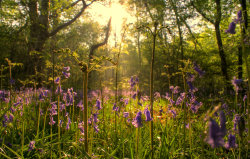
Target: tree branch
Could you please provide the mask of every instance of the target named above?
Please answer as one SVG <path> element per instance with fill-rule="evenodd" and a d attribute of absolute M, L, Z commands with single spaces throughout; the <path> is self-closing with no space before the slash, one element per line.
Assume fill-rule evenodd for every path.
<path fill-rule="evenodd" d="M 81 0 L 83 4 L 82 8 L 81 9 L 78 14 L 76 14 L 74 18 L 73 18 L 69 21 L 60 25 L 53 30 L 48 34 L 48 37 L 54 36 L 56 34 L 61 30 L 66 27 L 73 23 L 75 21 L 80 17 L 87 7 L 91 5 L 92 3 L 96 1 L 97 0 L 93 0 L 88 4 L 86 4 L 85 0 Z"/>
<path fill-rule="evenodd" d="M 110 32 L 111 28 L 111 19 L 110 17 L 107 27 L 105 37 L 103 41 L 103 42 L 96 44 L 91 46 L 90 51 L 90 56 L 92 56 L 95 50 L 104 45 L 107 44 Z"/>
<path fill-rule="evenodd" d="M 81 1 L 82 0 L 78 0 L 72 3 L 68 6 L 67 6 L 63 9 L 68 9 L 73 7 Z"/>
<path fill-rule="evenodd" d="M 215 24 L 215 22 L 211 19 L 209 17 L 208 18 L 206 14 L 201 11 L 198 7 L 194 5 L 193 1 L 192 0 L 191 4 L 202 17 L 208 21 L 213 24 Z"/>

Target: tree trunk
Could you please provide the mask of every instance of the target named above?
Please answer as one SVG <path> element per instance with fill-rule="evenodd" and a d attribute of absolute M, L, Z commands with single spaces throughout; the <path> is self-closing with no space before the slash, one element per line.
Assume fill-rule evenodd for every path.
<path fill-rule="evenodd" d="M 220 29 L 221 13 L 221 7 L 220 0 L 216 0 L 216 11 L 217 11 L 215 23 L 214 23 L 216 34 L 217 43 L 219 51 L 219 55 L 221 60 L 221 70 L 226 82 L 226 88 L 227 92 L 231 89 L 230 84 L 228 83 L 230 83 L 228 75 L 227 68 L 226 56 L 224 52 L 221 36 Z"/>

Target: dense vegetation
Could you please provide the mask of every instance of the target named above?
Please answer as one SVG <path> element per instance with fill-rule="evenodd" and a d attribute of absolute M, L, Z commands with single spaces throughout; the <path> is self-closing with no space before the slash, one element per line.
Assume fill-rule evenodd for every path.
<path fill-rule="evenodd" d="M 250 134 L 249 108 L 250 84 L 250 63 L 249 2 L 245 0 L 140 0 L 119 1 L 120 5 L 126 8 L 133 18 L 123 20 L 120 32 L 114 29 L 115 18 L 109 17 L 103 17 L 105 24 L 98 23 L 98 15 L 93 14 L 93 10 L 98 10 L 98 3 L 109 9 L 118 1 L 113 0 L 64 0 L 60 1 L 50 0 L 6 0 L 0 2 L 0 62 L 1 66 L 0 109 L 0 158 L 182 158 L 249 158 Z"/>

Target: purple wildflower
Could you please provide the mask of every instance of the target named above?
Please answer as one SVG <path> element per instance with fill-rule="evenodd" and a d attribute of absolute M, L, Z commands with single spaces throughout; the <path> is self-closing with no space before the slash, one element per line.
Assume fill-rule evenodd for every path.
<path fill-rule="evenodd" d="M 245 102 L 247 98 L 247 95 L 244 95 L 243 100 L 243 102 Z"/>
<path fill-rule="evenodd" d="M 14 119 L 14 115 L 10 113 L 9 116 L 9 122 L 12 122 Z"/>
<path fill-rule="evenodd" d="M 53 116 L 50 116 L 50 120 L 49 125 L 54 125 L 56 123 L 53 118 Z"/>
<path fill-rule="evenodd" d="M 31 141 L 29 144 L 29 148 L 28 151 L 30 151 L 34 149 L 35 147 L 35 141 Z"/>
<path fill-rule="evenodd" d="M 139 79 L 138 76 L 136 76 L 135 81 L 135 83 L 139 83 Z"/>
<path fill-rule="evenodd" d="M 57 84 L 59 84 L 60 80 L 60 77 L 57 77 L 54 82 Z"/>
<path fill-rule="evenodd" d="M 11 85 L 15 84 L 15 81 L 12 77 L 10 80 L 10 84 L 13 84 Z"/>
<path fill-rule="evenodd" d="M 67 67 L 63 67 L 64 71 L 68 71 L 67 72 L 71 69 L 70 68 L 68 65 Z"/>
<path fill-rule="evenodd" d="M 240 79 L 236 79 L 235 75 L 233 78 L 233 80 L 231 80 L 232 83 L 234 87 L 237 94 L 238 94 L 239 86 L 238 85 L 244 80 Z"/>
<path fill-rule="evenodd" d="M 60 124 L 59 122 L 60 127 L 62 127 L 63 121 L 64 120 L 60 120 Z"/>
<path fill-rule="evenodd" d="M 137 94 L 135 92 L 132 96 L 133 99 L 135 99 Z"/>
<path fill-rule="evenodd" d="M 224 144 L 224 139 L 223 141 L 224 134 L 222 134 L 221 130 L 218 124 L 212 119 L 210 119 L 209 124 L 209 129 L 208 144 L 210 144 L 212 148 L 219 147 L 219 146 L 223 146 Z"/>
<path fill-rule="evenodd" d="M 194 62 L 194 67 L 193 68 L 199 75 L 201 78 L 205 73 L 205 72 L 201 70 L 199 66 L 195 63 Z"/>
<path fill-rule="evenodd" d="M 132 124 L 137 128 L 142 126 L 142 122 L 141 117 L 142 113 L 143 112 L 139 111 L 134 119 L 133 118 Z"/>
<path fill-rule="evenodd" d="M 119 111 L 119 107 L 116 106 L 116 103 L 114 103 L 113 108 L 114 111 Z"/>
<path fill-rule="evenodd" d="M 188 81 L 187 82 L 187 83 L 191 91 L 195 89 L 193 85 L 192 86 L 192 82 Z"/>
<path fill-rule="evenodd" d="M 171 109 L 170 110 L 171 114 L 172 113 L 174 119 L 176 116 L 177 115 L 175 110 Z"/>
<path fill-rule="evenodd" d="M 97 99 L 96 102 L 96 106 L 97 110 L 100 110 L 101 108 L 101 103 L 99 99 Z"/>
<path fill-rule="evenodd" d="M 84 135 L 84 126 L 83 128 L 84 123 L 82 122 L 81 121 L 78 125 L 78 129 L 79 128 L 82 135 Z"/>
<path fill-rule="evenodd" d="M 225 125 L 226 121 L 225 116 L 223 111 L 221 111 L 220 114 L 220 123 L 221 127 L 211 118 L 209 122 L 209 131 L 208 142 L 211 146 L 213 148 L 217 147 L 222 146 L 224 145 L 224 141 L 223 138 L 226 134 L 226 127 Z"/>
<path fill-rule="evenodd" d="M 235 22 L 231 22 L 229 25 L 229 28 L 225 31 L 226 33 L 235 34 L 236 32 L 235 33 L 236 23 Z"/>
<path fill-rule="evenodd" d="M 237 126 L 239 123 L 240 119 L 240 115 L 239 114 L 235 114 L 235 116 L 233 120 L 234 125 L 233 130 L 236 131 L 237 131 Z"/>
<path fill-rule="evenodd" d="M 123 112 L 123 117 L 127 118 L 129 116 L 129 112 Z"/>
<path fill-rule="evenodd" d="M 193 74 L 189 73 L 187 73 L 187 81 L 193 82 L 195 80 L 195 76 Z"/>
<path fill-rule="evenodd" d="M 242 11 L 240 9 L 237 13 L 237 19 L 233 20 L 236 22 L 234 23 L 242 23 L 243 22 L 242 19 Z"/>
<path fill-rule="evenodd" d="M 146 120 L 144 121 L 149 121 L 153 120 L 151 117 L 150 111 L 148 110 L 148 106 L 144 111 L 145 117 L 146 115 Z"/>
<path fill-rule="evenodd" d="M 175 104 L 177 105 L 175 106 L 181 105 L 185 97 L 185 92 L 183 93 L 181 93 L 179 97 L 177 99 Z"/>
<path fill-rule="evenodd" d="M 62 72 L 66 79 L 70 77 L 70 73 L 68 72 Z"/>
<path fill-rule="evenodd" d="M 71 123 L 71 121 L 69 117 L 67 117 L 68 121 L 67 119 L 66 130 L 69 130 L 70 127 L 69 127 Z"/>
<path fill-rule="evenodd" d="M 136 82 L 134 80 L 132 75 L 131 78 L 129 82 L 130 82 L 131 89 L 135 86 Z"/>
<path fill-rule="evenodd" d="M 98 125 L 94 124 L 94 126 L 93 126 L 96 133 L 100 132 L 99 131 Z"/>
<path fill-rule="evenodd" d="M 4 116 L 4 120 L 3 118 L 2 123 L 3 127 L 6 127 L 9 120 L 8 116 L 5 114 Z"/>
<path fill-rule="evenodd" d="M 230 134 L 228 137 L 228 141 L 225 145 L 225 148 L 228 149 L 233 148 L 237 148 L 238 146 L 236 143 L 236 139 L 235 135 Z"/>
<path fill-rule="evenodd" d="M 93 120 L 96 124 L 99 120 L 98 119 L 98 115 L 99 114 L 95 113 L 93 115 Z"/>

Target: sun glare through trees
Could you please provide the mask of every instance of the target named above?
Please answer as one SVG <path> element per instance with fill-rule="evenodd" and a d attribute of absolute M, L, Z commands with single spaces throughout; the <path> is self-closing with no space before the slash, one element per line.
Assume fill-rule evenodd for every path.
<path fill-rule="evenodd" d="M 199 0 L 61 0 L 0 0 L 0 158 L 31 158 L 35 158 L 124 159 L 176 159 L 180 158 L 197 159 L 248 159 L 250 144 L 250 81 L 250 57 L 249 0 L 215 0 L 211 1 Z"/>

